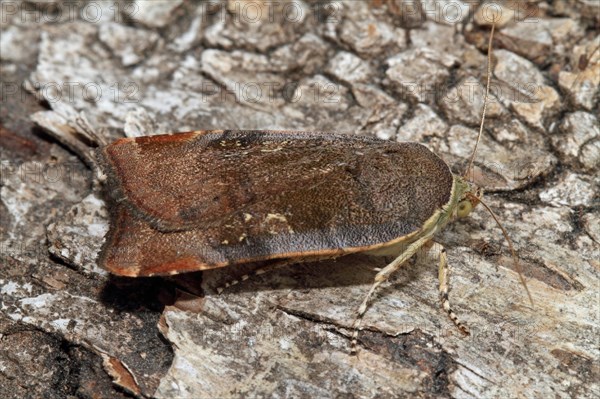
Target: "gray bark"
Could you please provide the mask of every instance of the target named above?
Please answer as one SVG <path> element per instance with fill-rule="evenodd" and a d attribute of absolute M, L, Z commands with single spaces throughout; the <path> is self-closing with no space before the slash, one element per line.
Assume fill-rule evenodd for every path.
<path fill-rule="evenodd" d="M 529 304 L 498 226 L 481 206 L 467 219 L 449 225 L 436 239 L 446 247 L 451 269 L 451 302 L 456 313 L 471 329 L 471 336 L 463 337 L 440 308 L 437 289 L 437 261 L 434 256 L 408 264 L 380 290 L 365 317 L 357 358 L 348 355 L 352 320 L 383 259 L 360 255 L 290 266 L 249 280 L 217 296 L 214 288 L 245 273 L 250 267 L 235 267 L 168 278 L 126 279 L 108 275 L 95 261 L 110 219 L 105 205 L 81 135 L 92 132 L 107 142 L 125 135 L 212 129 L 272 129 L 332 131 L 376 136 L 382 139 L 423 142 L 458 170 L 463 170 L 477 136 L 486 76 L 486 50 L 489 31 L 485 9 L 467 0 L 426 1 L 422 9 L 403 1 L 290 2 L 224 1 L 195 4 L 179 0 L 120 2 L 3 2 L 0 48 L 3 91 L 1 116 L 0 259 L 0 397 L 146 397 L 169 398 L 261 397 L 591 398 L 600 395 L 599 342 L 600 205 L 599 200 L 600 131 L 598 127 L 600 70 L 598 1 L 518 1 L 502 7 L 494 49 L 493 93 L 476 165 L 476 178 L 516 246 L 534 305 Z"/>

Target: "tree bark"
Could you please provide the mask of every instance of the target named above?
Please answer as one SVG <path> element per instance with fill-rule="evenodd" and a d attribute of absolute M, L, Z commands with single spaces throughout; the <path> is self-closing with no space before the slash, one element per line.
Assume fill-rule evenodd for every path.
<path fill-rule="evenodd" d="M 179 0 L 105 3 L 3 2 L 2 41 L 1 179 L 0 196 L 1 239 L 0 396 L 5 397 L 146 397 L 169 398 L 263 397 L 590 398 L 600 395 L 598 366 L 600 241 L 598 90 L 600 71 L 598 3 L 592 1 L 554 2 L 517 2 L 501 5 L 493 56 L 492 96 L 476 161 L 475 179 L 485 190 L 484 200 L 495 211 L 514 243 L 534 304 L 529 303 L 498 225 L 480 206 L 468 218 L 451 224 L 435 238 L 447 249 L 450 272 L 450 302 L 472 333 L 463 337 L 439 305 L 436 254 L 408 263 L 379 290 L 364 318 L 357 356 L 349 356 L 351 328 L 360 304 L 384 260 L 362 254 L 290 266 L 247 280 L 217 296 L 216 288 L 254 268 L 256 264 L 162 278 L 129 279 L 112 276 L 97 266 L 96 257 L 108 228 L 109 216 L 87 149 L 91 143 L 80 136 L 91 131 L 107 143 L 126 134 L 150 134 L 206 129 L 272 129 L 333 131 L 424 143 L 457 171 L 463 171 L 477 137 L 486 78 L 487 9 L 463 0 L 438 0 L 414 8 L 414 2 L 393 1 L 353 2 L 267 2 L 247 0 L 198 3 Z"/>

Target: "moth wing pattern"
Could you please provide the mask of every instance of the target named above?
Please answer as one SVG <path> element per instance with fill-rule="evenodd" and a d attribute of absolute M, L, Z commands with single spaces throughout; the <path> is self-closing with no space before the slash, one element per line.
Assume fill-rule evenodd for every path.
<path fill-rule="evenodd" d="M 100 163 L 108 177 L 108 186 L 116 206 L 116 216 L 100 260 L 110 271 L 126 263 L 142 274 L 165 274 L 172 270 L 197 270 L 256 260 L 304 255 L 348 252 L 387 242 L 416 231 L 434 211 L 448 202 L 452 186 L 452 175 L 446 164 L 422 145 L 414 143 L 394 143 L 373 138 L 326 133 L 263 131 L 203 131 L 170 135 L 123 139 L 99 151 Z M 125 235 L 136 236 L 153 243 L 150 248 L 162 248 L 144 260 L 143 242 L 124 244 Z M 117 254 L 117 248 L 128 248 L 136 254 Z"/>

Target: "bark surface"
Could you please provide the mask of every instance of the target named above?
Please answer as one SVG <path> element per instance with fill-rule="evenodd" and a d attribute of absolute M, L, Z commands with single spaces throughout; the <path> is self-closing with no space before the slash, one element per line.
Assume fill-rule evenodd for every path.
<path fill-rule="evenodd" d="M 450 299 L 456 313 L 471 328 L 471 335 L 464 338 L 440 308 L 437 287 L 437 261 L 435 253 L 407 265 L 381 289 L 366 314 L 357 357 L 349 356 L 350 328 L 359 305 L 384 259 L 360 255 L 290 266 L 256 277 L 217 295 L 216 288 L 252 269 L 251 265 L 164 278 L 117 278 L 100 269 L 95 262 L 110 220 L 83 136 L 92 131 L 107 142 L 128 135 L 211 129 L 270 129 L 331 131 L 424 143 L 457 171 L 462 171 L 476 140 L 485 83 L 489 9 L 465 0 L 433 0 L 417 8 L 414 1 L 211 1 L 57 2 L 2 2 L 0 70 L 2 74 L 0 220 L 0 397 L 94 397 L 219 398 L 258 397 L 590 398 L 600 396 L 599 339 L 600 210 L 599 197 L 600 132 L 598 127 L 600 68 L 598 1 L 507 1 L 493 9 L 502 11 L 494 44 L 493 95 L 473 175 L 516 245 L 534 305 L 529 304 L 498 226 L 481 206 L 467 219 L 451 224 L 435 239 L 446 247 L 451 270 Z"/>

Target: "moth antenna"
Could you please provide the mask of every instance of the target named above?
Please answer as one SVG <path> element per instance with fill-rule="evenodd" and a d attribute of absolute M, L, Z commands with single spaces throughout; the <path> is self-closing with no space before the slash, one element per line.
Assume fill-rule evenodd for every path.
<path fill-rule="evenodd" d="M 585 67 L 579 69 L 585 70 L 586 69 L 588 64 L 593 58 L 595 54 L 600 48 L 600 44 L 593 49 L 590 55 L 586 57 Z"/>
<path fill-rule="evenodd" d="M 580 70 L 576 78 L 572 83 L 570 87 L 572 89 L 575 85 L 580 79 L 582 74 L 585 70 L 593 58 L 595 54 L 600 48 L 600 44 L 594 48 L 589 56 L 586 55 L 584 58 L 585 62 L 584 60 L 583 66 L 581 66 L 581 59 L 580 57 L 579 64 L 579 70 Z"/>
<path fill-rule="evenodd" d="M 507 232 L 497 217 L 488 205 L 479 198 L 472 196 L 476 199 L 481 203 L 490 214 L 497 224 L 501 230 L 503 235 L 506 240 L 514 262 L 515 268 L 519 276 L 520 281 L 523 286 L 524 287 L 530 302 L 533 307 L 534 303 L 530 292 L 527 285 L 524 277 L 522 268 L 518 260 L 512 241 L 509 236 Z"/>
<path fill-rule="evenodd" d="M 463 176 L 466 179 L 472 167 L 477 150 L 483 131 L 488 101 L 490 89 L 491 77 L 492 70 L 491 66 L 492 62 L 492 47 L 493 37 L 495 29 L 495 23 L 492 23 L 492 27 L 489 39 L 488 46 L 487 76 L 487 81 L 483 107 L 480 127 L 479 131 L 473 151 L 468 165 Z"/>

